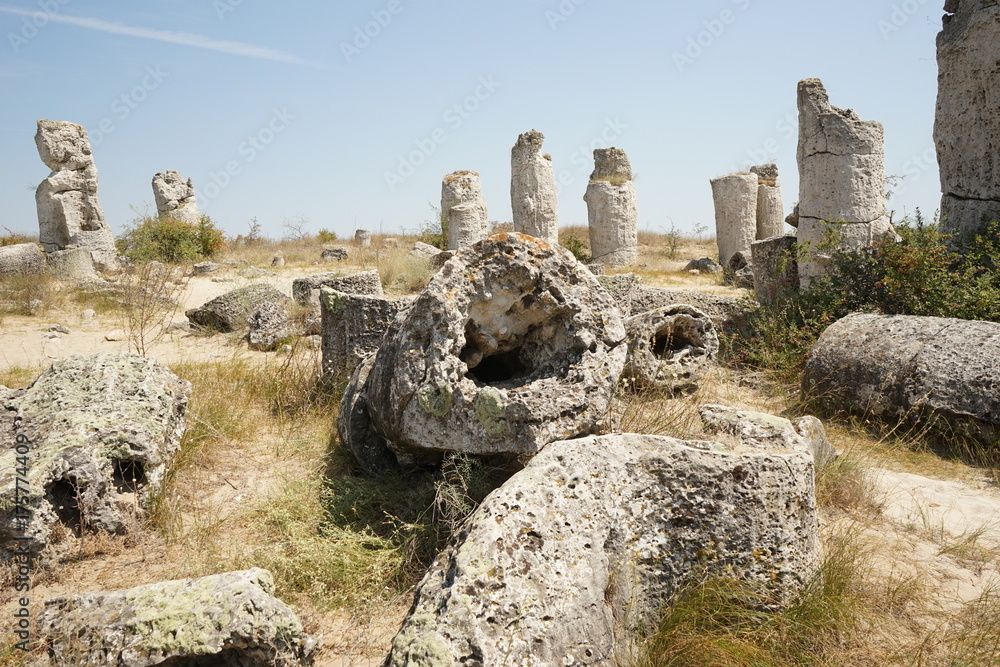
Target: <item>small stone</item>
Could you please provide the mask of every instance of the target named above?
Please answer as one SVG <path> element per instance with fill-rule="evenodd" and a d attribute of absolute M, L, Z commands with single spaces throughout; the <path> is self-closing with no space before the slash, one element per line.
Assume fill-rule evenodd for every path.
<path fill-rule="evenodd" d="M 49 324 L 48 331 L 52 332 L 56 332 L 64 334 L 70 334 L 70 329 L 64 325 L 58 324 Z"/>
<path fill-rule="evenodd" d="M 112 342 L 118 342 L 126 340 L 126 333 L 122 330 L 115 330 L 105 334 L 104 337 L 105 341 Z"/>
<path fill-rule="evenodd" d="M 321 259 L 325 261 L 337 261 L 339 262 L 347 260 L 349 255 L 347 248 L 341 246 L 331 248 L 325 248 L 321 254 Z"/>
<path fill-rule="evenodd" d="M 207 261 L 194 264 L 193 267 L 193 275 L 204 275 L 212 273 L 220 269 L 221 268 L 220 264 Z"/>
<path fill-rule="evenodd" d="M 93 320 L 96 315 L 95 310 L 91 309 L 85 309 L 81 314 L 81 319 L 85 322 L 89 322 Z"/>
<path fill-rule="evenodd" d="M 285 266 L 285 260 L 282 254 L 275 254 L 272 260 L 271 266 L 279 268 Z"/>
<path fill-rule="evenodd" d="M 286 356 L 292 353 L 292 346 L 289 344 L 283 344 L 278 348 L 277 353 L 282 356 Z"/>

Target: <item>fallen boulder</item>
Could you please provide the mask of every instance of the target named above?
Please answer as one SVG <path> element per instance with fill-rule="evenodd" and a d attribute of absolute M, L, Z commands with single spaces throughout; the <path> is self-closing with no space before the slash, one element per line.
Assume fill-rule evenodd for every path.
<path fill-rule="evenodd" d="M 360 362 L 354 370 L 342 397 L 337 422 L 338 434 L 342 443 L 352 453 L 362 470 L 370 476 L 377 476 L 398 469 L 398 461 L 383 438 L 377 433 L 372 425 L 368 405 L 367 382 L 374 359 L 374 353 Z"/>
<path fill-rule="evenodd" d="M 257 306 L 252 310 L 247 319 L 248 331 L 247 335 L 248 347 L 253 350 L 264 351 L 272 351 L 278 348 L 283 340 L 303 333 L 302 328 L 295 323 L 290 307 L 291 300 L 287 299 L 280 301 L 266 301 Z"/>
<path fill-rule="evenodd" d="M 323 373 L 329 378 L 350 374 L 361 361 L 377 351 L 394 317 L 412 302 L 409 298 L 393 299 L 371 294 L 350 294 L 324 286 L 321 290 L 321 344 Z"/>
<path fill-rule="evenodd" d="M 39 622 L 43 641 L 54 664 L 120 667 L 151 667 L 157 665 L 216 665 L 226 667 L 287 667 L 312 664 L 312 655 L 321 644 L 321 639 L 306 634 L 297 616 L 285 603 L 274 597 L 274 584 L 270 572 L 257 568 L 190 579 L 161 582 L 118 591 L 89 593 L 47 600 Z"/>
<path fill-rule="evenodd" d="M 705 370 L 714 360 L 718 352 L 719 343 L 715 328 L 710 318 L 704 313 L 689 305 L 678 304 L 664 307 L 628 318 L 625 322 L 628 345 L 628 355 L 622 376 L 633 381 L 637 388 L 656 387 L 673 390 L 678 390 L 694 386 Z"/>
<path fill-rule="evenodd" d="M 762 451 L 788 451 L 810 453 L 817 468 L 822 468 L 837 458 L 838 454 L 826 435 L 822 422 L 814 416 L 805 416 L 790 420 L 769 414 L 737 409 L 720 405 L 707 404 L 698 408 L 705 432 L 714 436 L 726 434 L 735 438 L 739 447 Z"/>
<path fill-rule="evenodd" d="M 567 250 L 526 235 L 504 232 L 459 251 L 445 264 L 405 314 L 396 318 L 378 351 L 368 381 L 369 408 L 375 428 L 401 460 L 437 459 L 442 452 L 499 453 L 535 452 L 548 442 L 589 433 L 598 428 L 625 363 L 624 326 L 612 298 Z"/>
<path fill-rule="evenodd" d="M 662 436 L 615 434 L 550 443 L 500 488 L 489 495 L 435 561 L 417 588 L 413 608 L 394 640 L 386 665 L 614 665 L 633 648 L 635 632 L 656 623 L 662 604 L 696 578 L 716 576 L 743 580 L 761 592 L 762 605 L 778 607 L 791 601 L 816 572 L 819 556 L 812 456 L 801 452 L 773 451 L 733 452 L 720 443 L 684 441 Z"/>
<path fill-rule="evenodd" d="M 24 243 L 0 247 L 0 278 L 21 275 L 35 275 L 44 273 L 46 266 L 45 256 L 36 243 Z"/>
<path fill-rule="evenodd" d="M 943 428 L 954 429 L 987 444 L 993 444 L 1000 432 L 1000 323 L 943 318 L 894 315 L 852 314 L 837 321 L 825 330 L 810 352 L 802 383 L 803 396 L 829 410 L 841 410 L 891 420 L 926 423 Z"/>
<path fill-rule="evenodd" d="M 193 324 L 223 332 L 241 331 L 248 327 L 248 318 L 255 309 L 266 302 L 278 304 L 290 302 L 289 297 L 270 285 L 261 283 L 251 285 L 231 291 L 213 299 L 199 307 L 187 310 L 184 314 Z"/>
<path fill-rule="evenodd" d="M 61 523 L 73 533 L 90 530 L 119 534 L 129 532 L 146 508 L 151 493 L 160 487 L 186 426 L 186 414 L 190 385 L 154 361 L 137 355 L 104 353 L 93 355 L 78 355 L 56 362 L 25 389 L 0 389 L 0 429 L 7 444 L 0 456 L 0 557 L 9 556 L 21 545 L 35 555 L 43 551 L 50 542 L 55 524 Z"/>

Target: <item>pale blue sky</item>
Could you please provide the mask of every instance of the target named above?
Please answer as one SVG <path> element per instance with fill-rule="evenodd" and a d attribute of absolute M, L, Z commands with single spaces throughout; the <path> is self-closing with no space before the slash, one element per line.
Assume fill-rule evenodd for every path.
<path fill-rule="evenodd" d="M 886 172 L 906 176 L 889 205 L 898 213 L 937 209 L 940 193 L 932 136 L 937 71 L 933 39 L 940 28 L 941 0 L 708 0 L 696 3 L 659 0 L 392 0 L 280 3 L 263 0 L 110 0 L 0 0 L 0 223 L 16 231 L 37 231 L 33 190 L 48 174 L 33 145 L 36 118 L 80 122 L 90 133 L 99 174 L 101 202 L 115 233 L 152 199 L 152 174 L 172 168 L 195 180 L 202 208 L 230 234 L 244 233 L 255 216 L 269 236 L 281 237 L 283 219 L 306 216 L 310 232 L 325 228 L 347 236 L 357 227 L 394 232 L 419 227 L 439 200 L 441 176 L 462 168 L 480 172 L 491 220 L 510 220 L 509 159 L 517 134 L 533 128 L 543 132 L 561 185 L 560 224 L 587 224 L 583 197 L 594 146 L 616 145 L 626 150 L 633 163 L 641 228 L 715 229 L 709 178 L 773 160 L 781 172 L 786 211 L 797 199 L 795 90 L 799 78 L 823 78 L 833 102 L 886 125 Z"/>

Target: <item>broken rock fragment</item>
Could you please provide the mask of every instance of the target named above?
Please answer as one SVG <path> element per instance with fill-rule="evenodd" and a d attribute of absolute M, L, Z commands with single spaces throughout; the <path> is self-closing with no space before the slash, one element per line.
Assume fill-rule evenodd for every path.
<path fill-rule="evenodd" d="M 713 361 L 718 351 L 719 341 L 712 320 L 704 313 L 689 305 L 678 304 L 661 308 L 630 317 L 625 322 L 628 344 L 628 355 L 623 376 L 630 379 L 639 387 L 657 387 L 674 390 L 681 389 L 695 385 L 705 370 Z"/>

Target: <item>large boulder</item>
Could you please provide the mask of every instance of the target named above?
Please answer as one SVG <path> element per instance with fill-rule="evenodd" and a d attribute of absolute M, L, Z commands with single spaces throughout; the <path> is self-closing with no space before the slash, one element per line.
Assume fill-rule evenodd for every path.
<path fill-rule="evenodd" d="M 822 422 L 814 416 L 808 415 L 791 420 L 769 414 L 743 410 L 715 404 L 705 404 L 698 409 L 703 425 L 703 430 L 710 435 L 727 435 L 736 438 L 741 447 L 762 451 L 791 451 L 807 453 L 811 455 L 817 468 L 822 468 L 834 460 L 838 454 L 826 435 Z"/>
<path fill-rule="evenodd" d="M 136 526 L 135 518 L 145 510 L 151 493 L 162 485 L 170 460 L 177 451 L 186 423 L 186 412 L 190 385 L 154 361 L 133 354 L 76 355 L 55 363 L 25 389 L 11 390 L 0 387 L 0 430 L 8 447 L 0 454 L 0 556 L 8 556 L 22 546 L 37 555 L 49 544 L 54 524 L 62 523 L 74 533 L 89 529 L 121 534 Z M 33 514 L 25 519 L 25 508 Z"/>
<path fill-rule="evenodd" d="M 946 0 L 942 31 L 937 36 L 938 88 L 934 134 L 942 193 L 940 214 L 942 226 L 945 230 L 963 233 L 975 232 L 984 221 L 1000 221 L 1000 164 L 996 159 L 1000 146 L 1000 72 L 997 66 L 997 42 L 1000 38 L 1000 5 L 982 0 Z"/>
<path fill-rule="evenodd" d="M 285 603 L 274 597 L 274 583 L 268 570 L 253 569 L 145 585 L 126 590 L 81 594 L 47 600 L 39 622 L 42 638 L 55 664 L 118 667 L 152 667 L 158 665 L 210 665 L 222 667 L 287 667 L 312 664 L 312 655 L 322 642 L 305 633 L 297 616 Z"/>
<path fill-rule="evenodd" d="M 501 233 L 459 252 L 449 260 L 403 316 L 397 317 L 381 344 L 368 380 L 369 407 L 375 428 L 401 459 L 438 458 L 442 452 L 497 453 L 533 453 L 551 441 L 590 433 L 598 429 L 624 365 L 626 350 L 623 321 L 611 297 L 568 251 L 525 234 Z"/>
<path fill-rule="evenodd" d="M 740 579 L 761 591 L 763 604 L 777 606 L 790 602 L 814 575 L 819 559 L 812 456 L 798 451 L 742 451 L 739 444 L 684 441 L 661 436 L 616 434 L 551 443 L 483 502 L 436 560 L 417 588 L 414 605 L 394 641 L 386 665 L 614 665 L 633 648 L 635 632 L 655 624 L 663 602 L 698 578 L 715 576 Z"/>
<path fill-rule="evenodd" d="M 249 349 L 261 351 L 273 351 L 286 339 L 303 333 L 302 328 L 295 322 L 290 307 L 291 299 L 276 301 L 265 301 L 252 309 L 247 319 L 247 340 Z"/>
<path fill-rule="evenodd" d="M 704 313 L 689 305 L 678 304 L 664 307 L 633 316 L 625 320 L 628 344 L 628 354 L 623 376 L 633 381 L 637 388 L 659 387 L 664 389 L 677 390 L 694 386 L 718 354 L 719 342 L 712 320 Z"/>
<path fill-rule="evenodd" d="M 1000 323 L 943 318 L 892 315 L 852 314 L 834 323 L 824 331 L 809 354 L 801 388 L 805 397 L 830 410 L 843 410 L 890 420 L 930 423 L 962 432 L 987 444 L 994 444 L 1000 428 Z"/>
<path fill-rule="evenodd" d="M 352 453 L 362 470 L 370 476 L 378 476 L 390 471 L 396 470 L 399 466 L 396 457 L 388 447 L 386 441 L 375 430 L 371 422 L 368 400 L 367 382 L 375 357 L 373 353 L 360 362 L 354 370 L 342 396 L 337 423 L 338 434 L 343 445 Z"/>
<path fill-rule="evenodd" d="M 24 243 L 0 247 L 0 278 L 21 275 L 35 275 L 43 273 L 46 268 L 45 256 L 36 243 Z"/>
<path fill-rule="evenodd" d="M 397 314 L 412 302 L 409 298 L 387 298 L 381 295 L 367 294 L 351 294 L 328 287 L 322 287 L 320 296 L 322 321 L 321 330 L 322 365 L 324 374 L 329 378 L 349 375 L 362 360 L 377 351 L 390 324 Z"/>
<path fill-rule="evenodd" d="M 186 311 L 185 315 L 193 324 L 222 332 L 242 331 L 248 327 L 248 319 L 255 309 L 267 302 L 275 304 L 288 304 L 291 298 L 268 284 L 258 283 L 234 290 L 215 298 L 200 306 Z"/>

